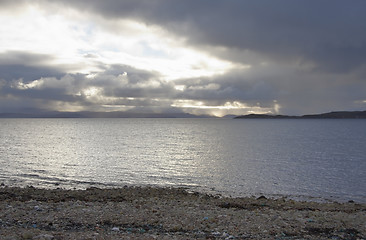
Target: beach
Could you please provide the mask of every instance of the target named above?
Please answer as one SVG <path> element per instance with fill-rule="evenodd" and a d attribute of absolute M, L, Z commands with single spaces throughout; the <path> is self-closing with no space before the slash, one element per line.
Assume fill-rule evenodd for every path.
<path fill-rule="evenodd" d="M 0 191 L 0 239 L 365 239 L 366 233 L 366 204 L 351 201 L 344 203 L 330 202 L 326 203 L 312 202 L 299 202 L 282 198 L 278 199 L 269 199 L 265 197 L 232 198 L 195 192 L 180 188 L 134 187 L 128 186 L 116 189 L 109 189 L 89 188 L 85 190 L 41 189 L 30 187 L 24 188 L 1 186 Z"/>

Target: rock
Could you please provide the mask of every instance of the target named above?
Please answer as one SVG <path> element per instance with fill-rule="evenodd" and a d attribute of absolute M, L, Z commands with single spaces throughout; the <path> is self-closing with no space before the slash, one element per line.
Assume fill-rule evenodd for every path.
<path fill-rule="evenodd" d="M 266 197 L 262 195 L 263 196 L 258 197 L 257 200 L 261 200 L 268 199 Z"/>
<path fill-rule="evenodd" d="M 42 211 L 43 210 L 40 206 L 36 205 L 38 206 L 34 206 L 34 210 L 38 211 Z"/>
<path fill-rule="evenodd" d="M 53 240 L 54 238 L 54 236 L 52 235 L 46 234 L 43 234 L 39 235 L 33 238 L 33 239 L 38 240 Z"/>
<path fill-rule="evenodd" d="M 25 239 L 23 240 L 28 239 L 33 239 L 33 234 L 30 232 L 25 232 L 21 235 L 21 239 Z"/>
<path fill-rule="evenodd" d="M 222 235 L 222 237 L 226 238 L 230 236 L 228 233 L 224 232 Z"/>

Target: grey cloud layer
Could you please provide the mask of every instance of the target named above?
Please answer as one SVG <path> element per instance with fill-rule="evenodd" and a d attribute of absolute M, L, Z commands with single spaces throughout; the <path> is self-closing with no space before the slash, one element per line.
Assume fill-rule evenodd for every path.
<path fill-rule="evenodd" d="M 315 63 L 317 68 L 329 71 L 347 71 L 365 64 L 366 44 L 366 29 L 365 25 L 366 19 L 366 1 L 356 0 L 348 3 L 341 0 L 309 1 L 285 0 L 274 1 L 270 0 L 260 1 L 234 0 L 229 1 L 215 0 L 188 0 L 184 1 L 176 0 L 166 0 L 118 1 L 114 0 L 100 1 L 93 0 L 88 2 L 82 1 L 65 1 L 81 9 L 88 9 L 102 15 L 107 18 L 134 18 L 149 24 L 157 24 L 180 36 L 186 37 L 189 44 L 198 45 L 220 46 L 241 51 L 250 50 L 264 55 L 278 61 L 301 61 Z"/>
<path fill-rule="evenodd" d="M 153 106 L 167 109 L 174 100 L 184 99 L 205 101 L 209 105 L 219 105 L 229 101 L 242 101 L 254 106 L 257 102 L 268 108 L 275 99 L 280 103 L 284 114 L 302 114 L 336 110 L 352 110 L 366 108 L 362 101 L 366 100 L 366 1 L 361 0 L 347 1 L 339 0 L 309 1 L 287 0 L 272 1 L 220 0 L 107 0 L 103 1 L 95 0 L 84 1 L 80 0 L 48 1 L 38 0 L 38 4 L 54 3 L 59 7 L 71 7 L 84 11 L 88 11 L 108 19 L 123 19 L 132 18 L 150 25 L 158 25 L 177 36 L 185 39 L 187 45 L 239 64 L 250 64 L 252 68 L 245 70 L 238 68 L 222 75 L 195 79 L 183 79 L 169 83 L 161 81 L 158 73 L 150 72 L 129 66 L 116 65 L 112 66 L 102 65 L 105 70 L 92 79 L 80 74 L 67 74 L 65 69 L 59 66 L 49 66 L 46 61 L 50 56 L 11 52 L 0 56 L 0 91 L 3 96 L 27 97 L 35 100 L 34 107 L 40 106 L 39 99 L 68 102 L 92 107 L 92 101 L 83 95 L 74 94 L 89 86 L 99 87 L 105 97 L 120 97 L 113 104 L 145 108 Z M 26 83 L 42 78 L 54 79 L 51 85 L 40 89 L 32 89 L 22 90 L 10 88 L 11 81 L 21 79 Z M 0 1 L 1 6 L 10 7 L 14 1 Z M 174 85 L 185 86 L 184 91 L 175 90 Z M 134 101 L 123 98 L 136 98 Z M 123 76 L 125 71 L 128 77 Z"/>
<path fill-rule="evenodd" d="M 100 105 L 124 105 L 135 108 L 142 107 L 165 107 L 170 106 L 171 102 L 166 103 L 162 100 L 155 100 L 160 98 L 169 100 L 169 96 L 174 99 L 175 90 L 173 85 L 159 80 L 159 75 L 156 73 L 137 69 L 130 66 L 120 65 L 106 65 L 102 66 L 105 70 L 90 78 L 85 74 L 70 74 L 66 72 L 62 72 L 63 67 L 48 66 L 44 60 L 51 57 L 43 55 L 34 55 L 27 53 L 16 52 L 0 55 L 0 68 L 1 72 L 0 79 L 0 107 L 1 111 L 22 111 L 27 108 L 32 109 L 36 109 L 53 110 L 59 106 L 68 105 L 69 108 L 73 106 L 77 107 L 80 106 L 92 111 L 107 110 L 100 107 Z M 98 91 L 93 97 L 93 90 Z M 28 63 L 32 63 L 31 67 Z"/>
<path fill-rule="evenodd" d="M 233 72 L 224 76 L 192 79 L 184 79 L 173 82 L 161 81 L 158 73 L 137 69 L 130 66 L 120 65 L 102 66 L 105 70 L 96 74 L 91 78 L 84 74 L 69 74 L 65 72 L 60 72 L 61 68 L 47 66 L 44 60 L 50 56 L 38 55 L 33 55 L 21 52 L 4 54 L 0 58 L 0 68 L 3 72 L 0 82 L 0 93 L 2 97 L 1 109 L 10 109 L 13 103 L 15 110 L 22 110 L 21 100 L 26 102 L 27 108 L 40 108 L 48 110 L 64 104 L 71 106 L 82 106 L 91 111 L 103 110 L 100 105 L 118 106 L 122 105 L 141 111 L 173 111 L 171 105 L 177 100 L 195 100 L 202 101 L 211 106 L 223 105 L 225 102 L 242 100 L 255 105 L 257 100 L 253 101 L 253 96 L 263 103 L 272 101 L 271 95 L 266 95 L 270 92 L 262 82 L 252 81 L 245 82 L 239 76 L 241 72 Z M 26 78 L 20 77 L 19 69 L 24 73 L 24 68 L 30 68 L 32 73 L 28 74 Z M 186 87 L 185 91 L 176 90 L 175 85 L 182 85 Z M 94 88 L 99 93 L 95 96 L 87 92 Z M 33 66 L 26 66 L 30 59 Z M 9 59 L 9 61 L 2 61 L 1 59 Z M 8 67 L 11 66 L 19 66 L 19 68 Z"/>
<path fill-rule="evenodd" d="M 131 17 L 149 24 L 159 25 L 185 39 L 190 45 L 235 62 L 253 65 L 251 71 L 245 73 L 237 71 L 210 80 L 218 83 L 221 87 L 216 90 L 193 90 L 188 87 L 182 97 L 197 99 L 234 99 L 250 101 L 267 101 L 274 99 L 280 100 L 284 111 L 295 113 L 317 112 L 338 109 L 354 109 L 365 107 L 357 104 L 366 98 L 366 78 L 365 74 L 366 60 L 366 2 L 361 0 L 346 2 L 341 0 L 309 1 L 284 0 L 276 1 L 251 1 L 239 0 L 225 1 L 219 0 L 183 1 L 177 0 L 115 1 L 111 0 L 102 2 L 96 1 L 86 6 L 84 1 L 72 1 L 76 7 L 84 7 L 107 18 L 116 18 Z M 272 63 L 268 67 L 260 66 L 262 62 Z"/>

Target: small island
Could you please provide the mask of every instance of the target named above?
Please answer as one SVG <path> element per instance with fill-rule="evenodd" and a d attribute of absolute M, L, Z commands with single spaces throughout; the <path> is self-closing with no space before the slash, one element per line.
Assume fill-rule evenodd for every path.
<path fill-rule="evenodd" d="M 253 114 L 245 115 L 234 117 L 234 119 L 366 119 L 366 111 L 336 111 L 338 112 L 333 112 L 318 114 L 307 115 L 297 116 L 282 115 L 260 114 Z"/>

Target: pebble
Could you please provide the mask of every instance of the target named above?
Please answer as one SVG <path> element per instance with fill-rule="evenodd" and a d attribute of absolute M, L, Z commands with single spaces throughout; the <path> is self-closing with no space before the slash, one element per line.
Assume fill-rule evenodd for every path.
<path fill-rule="evenodd" d="M 42 211 L 43 210 L 40 206 L 36 205 L 38 206 L 34 206 L 34 210 L 38 211 Z"/>
<path fill-rule="evenodd" d="M 230 236 L 228 233 L 224 232 L 222 235 L 222 237 L 226 238 Z"/>
<path fill-rule="evenodd" d="M 29 232 L 24 232 L 21 237 L 23 239 L 33 239 L 33 234 Z"/>
<path fill-rule="evenodd" d="M 277 237 L 281 239 L 298 239 L 305 237 L 310 240 L 318 240 L 320 235 L 326 239 L 362 239 L 366 234 L 365 226 L 366 218 L 364 211 L 366 204 L 306 203 L 274 200 L 270 199 L 259 201 L 255 198 L 231 199 L 201 198 L 191 194 L 183 194 L 177 190 L 153 190 L 149 188 L 137 192 L 135 188 L 108 190 L 100 190 L 94 189 L 87 191 L 45 190 L 27 189 L 34 198 L 47 194 L 47 201 L 28 201 L 29 197 L 19 200 L 25 190 L 15 188 L 9 189 L 0 189 L 0 195 L 9 196 L 0 203 L 0 224 L 1 228 L 0 239 L 33 239 L 37 240 L 70 239 L 156 239 L 246 239 L 273 239 Z M 73 200 L 69 200 L 64 197 L 66 193 L 71 196 Z M 156 208 L 154 215 L 146 215 Z M 45 231 L 56 235 L 44 235 Z M 266 204 L 265 208 L 261 207 L 262 202 Z M 244 208 L 235 208 L 236 204 Z M 141 207 L 136 209 L 136 204 Z"/>

